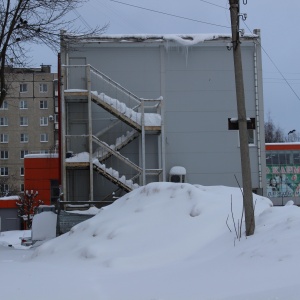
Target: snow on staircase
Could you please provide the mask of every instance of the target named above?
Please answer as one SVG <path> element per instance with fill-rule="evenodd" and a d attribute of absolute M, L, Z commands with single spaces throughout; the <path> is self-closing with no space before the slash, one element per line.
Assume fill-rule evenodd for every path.
<path fill-rule="evenodd" d="M 103 93 L 98 94 L 98 91 L 92 91 L 92 101 L 111 113 L 115 116 L 123 121 L 132 127 L 141 132 L 142 122 L 142 118 L 144 115 L 144 120 L 145 130 L 161 130 L 161 116 L 156 113 L 144 113 L 136 112 L 134 109 L 127 107 L 125 103 L 123 103 L 116 99 L 110 97 Z"/>
<path fill-rule="evenodd" d="M 125 175 L 120 176 L 119 172 L 111 168 L 107 168 L 105 164 L 101 164 L 97 158 L 93 158 L 93 166 L 94 170 L 101 174 L 109 180 L 114 183 L 121 188 L 126 191 L 129 192 L 139 187 L 139 185 L 133 182 L 140 174 L 140 172 L 137 173 L 134 177 L 130 179 L 126 179 Z M 85 163 L 85 164 L 89 163 L 89 153 L 85 152 L 80 153 L 76 154 L 72 157 L 66 159 L 66 162 L 70 164 L 81 164 Z"/>
<path fill-rule="evenodd" d="M 138 97 L 128 90 L 98 70 L 87 64 L 85 72 L 87 74 L 86 78 L 91 80 L 86 84 L 89 90 L 75 89 L 65 89 L 63 93 L 63 98 L 72 100 L 75 99 L 88 99 L 114 116 L 120 121 L 130 126 L 133 130 L 127 132 L 116 139 L 115 144 L 109 145 L 98 138 L 111 131 L 114 126 L 118 124 L 118 121 L 96 133 L 89 132 L 93 142 L 93 149 L 95 144 L 97 145 L 96 151 L 89 149 L 90 153 L 79 154 L 80 158 L 84 157 L 85 162 L 76 162 L 66 159 L 66 163 L 71 167 L 85 167 L 93 165 L 93 169 L 127 192 L 139 186 L 133 182 L 140 177 L 148 175 L 159 176 L 163 169 L 152 169 L 144 170 L 119 153 L 120 150 L 127 145 L 141 134 L 143 142 L 145 139 L 145 134 L 156 134 L 161 135 L 162 131 L 162 117 L 160 113 L 163 106 L 162 97 L 155 99 L 143 99 Z M 111 168 L 107 168 L 103 162 L 112 156 L 121 161 L 131 168 L 135 169 L 135 176 L 128 180 L 124 176 L 120 176 L 118 171 Z M 113 98 L 106 94 L 98 91 L 105 91 L 119 99 Z M 88 156 L 93 152 L 92 157 Z"/>
<path fill-rule="evenodd" d="M 131 179 L 127 179 L 124 175 L 120 177 L 119 172 L 111 168 L 107 168 L 105 164 L 101 164 L 96 158 L 93 162 L 94 169 L 99 173 L 101 174 L 113 183 L 115 184 L 124 190 L 128 192 L 129 192 L 139 187 L 140 186 L 132 181 L 136 178 L 134 177 L 136 177 L 140 175 L 141 174 L 138 174 Z"/>
<path fill-rule="evenodd" d="M 115 144 L 108 146 L 111 150 L 105 149 L 104 148 L 100 146 L 94 153 L 93 156 L 98 158 L 100 162 L 102 162 L 109 158 L 112 154 L 112 151 L 119 151 L 132 141 L 139 136 L 139 133 L 137 131 L 133 130 L 131 131 L 127 131 L 126 134 L 121 136 L 116 139 Z"/>
<path fill-rule="evenodd" d="M 140 173 L 142 172 L 142 169 L 137 165 L 131 161 L 126 157 L 125 157 L 117 151 L 113 149 L 111 149 L 109 145 L 106 143 L 93 136 L 93 141 L 101 147 L 111 155 L 113 155 L 117 158 L 122 161 L 127 165 L 134 169 Z M 97 156 L 96 154 L 96 159 L 99 160 Z"/>

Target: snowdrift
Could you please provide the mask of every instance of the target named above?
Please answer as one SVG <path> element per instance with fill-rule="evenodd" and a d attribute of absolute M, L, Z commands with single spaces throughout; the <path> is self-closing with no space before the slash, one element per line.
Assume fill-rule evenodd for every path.
<path fill-rule="evenodd" d="M 233 235 L 228 229 L 234 230 L 234 222 L 238 223 L 242 216 L 242 194 L 240 189 L 221 186 L 215 187 L 206 187 L 198 185 L 175 183 L 152 183 L 137 189 L 119 199 L 111 205 L 103 209 L 94 217 L 72 228 L 70 232 L 39 247 L 33 256 L 37 258 L 46 256 L 72 258 L 91 259 L 106 267 L 125 268 L 150 268 L 186 259 L 193 256 L 206 246 L 226 234 L 232 243 Z M 272 206 L 272 201 L 254 194 L 255 210 L 257 216 Z"/>

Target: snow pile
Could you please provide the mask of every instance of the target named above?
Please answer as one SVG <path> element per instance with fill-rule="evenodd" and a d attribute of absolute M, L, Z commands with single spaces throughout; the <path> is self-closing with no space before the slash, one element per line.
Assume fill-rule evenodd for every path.
<path fill-rule="evenodd" d="M 135 112 L 133 109 L 129 108 L 123 103 L 116 99 L 110 97 L 103 93 L 98 94 L 96 91 L 91 92 L 98 97 L 100 99 L 111 106 L 124 115 L 140 125 L 141 125 L 142 121 L 142 113 Z M 144 113 L 144 122 L 145 126 L 161 126 L 161 117 L 159 114 L 153 113 Z"/>
<path fill-rule="evenodd" d="M 48 256 L 82 259 L 91 259 L 105 267 L 122 269 L 130 267 L 132 269 L 151 268 L 184 260 L 196 255 L 199 251 L 225 234 L 231 235 L 226 225 L 226 219 L 230 211 L 230 202 L 232 198 L 236 221 L 242 216 L 241 190 L 223 187 L 212 187 L 195 186 L 188 184 L 162 183 L 153 183 L 137 189 L 121 198 L 91 219 L 74 227 L 69 233 L 40 247 L 35 254 L 37 257 Z M 271 202 L 264 198 L 256 196 L 256 205 L 257 215 L 271 207 Z M 233 228 L 232 220 L 228 224 Z"/>
<path fill-rule="evenodd" d="M 15 230 L 17 231 L 0 232 L 0 246 L 5 246 L 3 247 L 11 246 L 15 248 L 16 249 L 26 249 L 29 247 L 21 246 L 21 239 L 19 238 L 30 237 L 31 235 L 31 231 L 29 230 L 19 231 Z M 0 250 L 1 252 L 1 247 Z M 1 296 L 1 291 L 0 294 Z"/>
<path fill-rule="evenodd" d="M 245 238 L 244 231 L 240 240 L 236 239 L 234 224 L 240 223 L 242 207 L 242 195 L 239 189 L 220 186 L 212 187 L 177 183 L 154 183 L 139 188 L 124 196 L 111 205 L 99 210 L 96 216 L 76 226 L 68 233 L 45 243 L 37 248 L 26 251 L 15 250 L 4 245 L 2 237 L 8 239 L 8 233 L 0 234 L 0 263 L 1 299 L 15 300 L 20 299 L 27 300 L 42 296 L 43 300 L 52 300 L 57 298 L 77 300 L 87 299 L 92 300 L 104 299 L 111 300 L 209 300 L 298 300 L 300 291 L 298 275 L 300 238 L 300 209 L 290 201 L 285 207 L 273 207 L 269 199 L 254 195 L 256 222 L 255 235 Z M 15 287 L 10 284 L 17 278 L 22 278 Z M 34 294 L 27 291 L 34 281 Z"/>

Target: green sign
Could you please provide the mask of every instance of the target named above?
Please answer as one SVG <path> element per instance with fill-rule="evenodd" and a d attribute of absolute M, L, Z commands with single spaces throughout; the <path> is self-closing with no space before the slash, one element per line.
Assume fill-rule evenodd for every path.
<path fill-rule="evenodd" d="M 267 184 L 267 197 L 271 198 L 274 197 L 300 197 L 300 165 L 268 165 L 266 170 Z"/>

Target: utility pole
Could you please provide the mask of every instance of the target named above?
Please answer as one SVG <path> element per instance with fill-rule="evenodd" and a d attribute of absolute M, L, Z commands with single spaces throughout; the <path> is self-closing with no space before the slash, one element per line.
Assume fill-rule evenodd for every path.
<path fill-rule="evenodd" d="M 253 202 L 252 187 L 251 173 L 247 126 L 247 120 L 245 104 L 244 86 L 243 77 L 241 53 L 240 40 L 240 36 L 239 19 L 241 15 L 239 13 L 239 0 L 229 0 L 231 20 L 232 38 L 232 44 L 234 63 L 237 105 L 238 117 L 239 132 L 240 144 L 240 151 L 242 172 L 243 194 L 243 202 L 245 214 L 246 234 L 248 236 L 253 235 L 255 230 L 255 223 Z"/>

